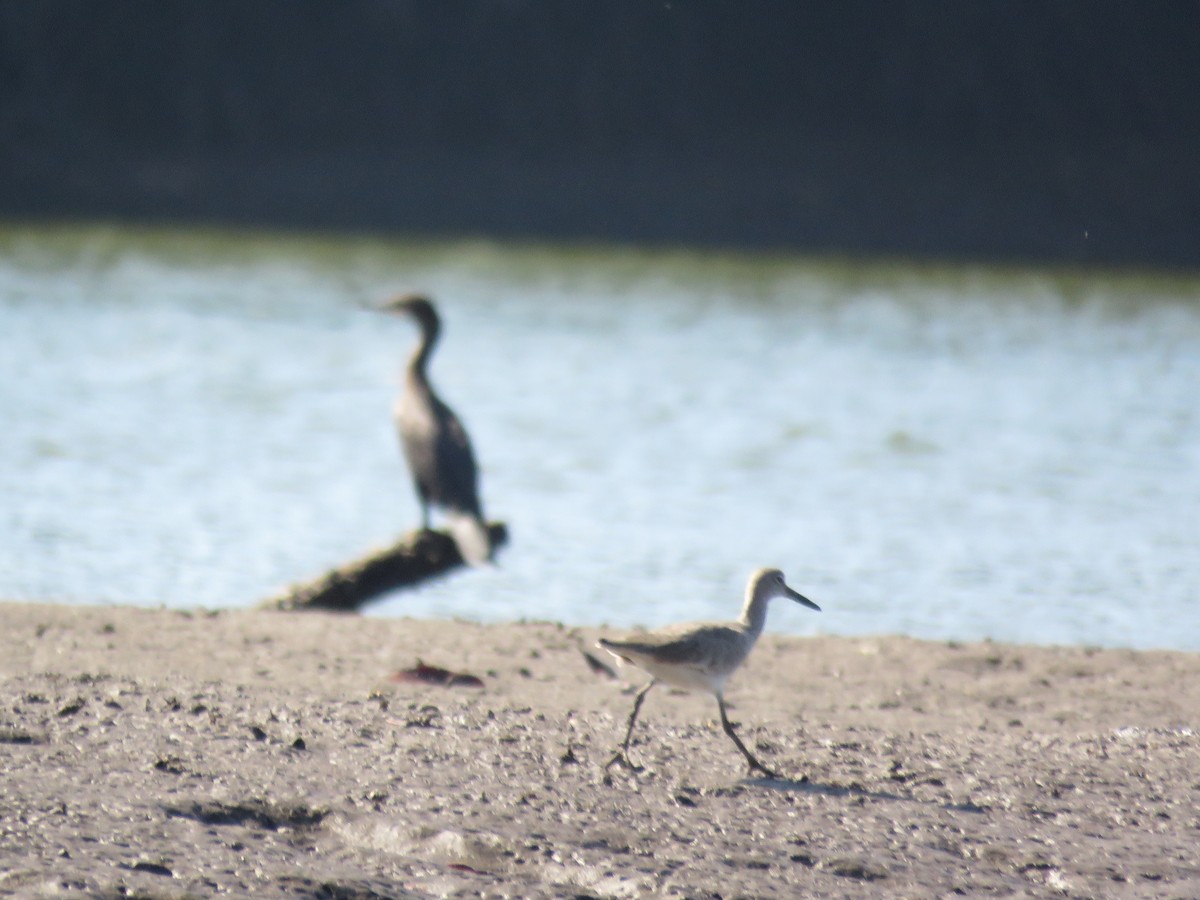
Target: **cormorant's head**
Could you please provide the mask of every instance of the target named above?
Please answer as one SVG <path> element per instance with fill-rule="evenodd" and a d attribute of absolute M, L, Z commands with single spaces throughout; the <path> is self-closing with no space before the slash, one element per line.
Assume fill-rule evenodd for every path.
<path fill-rule="evenodd" d="M 400 315 L 409 315 L 418 322 L 423 332 L 429 335 L 436 335 L 439 329 L 440 323 L 438 315 L 434 306 L 428 298 L 419 294 L 401 294 L 388 301 L 379 308 L 382 312 Z"/>

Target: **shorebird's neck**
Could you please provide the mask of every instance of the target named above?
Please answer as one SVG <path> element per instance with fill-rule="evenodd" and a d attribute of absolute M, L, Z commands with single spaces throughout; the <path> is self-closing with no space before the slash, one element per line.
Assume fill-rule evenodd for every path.
<path fill-rule="evenodd" d="M 770 595 L 757 584 L 748 586 L 740 623 L 747 634 L 754 638 L 761 634 L 765 624 Z"/>

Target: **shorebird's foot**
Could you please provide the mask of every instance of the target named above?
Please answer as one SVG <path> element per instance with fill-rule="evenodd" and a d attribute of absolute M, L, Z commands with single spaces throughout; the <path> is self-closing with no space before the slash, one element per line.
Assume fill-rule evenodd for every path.
<path fill-rule="evenodd" d="M 637 765 L 630 760 L 625 750 L 618 750 L 603 768 L 607 771 L 614 765 L 619 764 L 632 772 L 640 772 L 644 770 L 642 766 Z"/>
<path fill-rule="evenodd" d="M 748 774 L 752 776 L 757 773 L 776 781 L 784 781 L 794 784 L 805 784 L 809 782 L 809 778 L 807 774 L 803 774 L 798 777 L 793 777 L 785 776 L 761 764 L 750 763 Z"/>
<path fill-rule="evenodd" d="M 756 761 L 749 761 L 749 775 L 758 772 L 769 778 L 777 780 L 784 780 L 784 778 L 777 772 Z"/>

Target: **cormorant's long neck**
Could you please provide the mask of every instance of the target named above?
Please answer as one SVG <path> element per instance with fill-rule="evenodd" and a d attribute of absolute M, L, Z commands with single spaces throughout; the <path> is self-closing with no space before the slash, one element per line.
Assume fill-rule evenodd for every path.
<path fill-rule="evenodd" d="M 428 389 L 427 366 L 438 337 L 438 328 L 436 323 L 421 321 L 421 339 L 410 357 L 407 368 L 409 379 Z"/>
<path fill-rule="evenodd" d="M 756 584 L 748 586 L 740 622 L 747 633 L 756 638 L 764 629 L 770 596 Z"/>

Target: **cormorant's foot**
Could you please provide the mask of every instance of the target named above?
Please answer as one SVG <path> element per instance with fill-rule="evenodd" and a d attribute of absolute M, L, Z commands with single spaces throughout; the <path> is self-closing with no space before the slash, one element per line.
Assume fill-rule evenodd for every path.
<path fill-rule="evenodd" d="M 604 767 L 606 771 L 613 766 L 618 764 L 632 772 L 642 772 L 644 768 L 632 762 L 624 750 L 618 750 Z"/>

